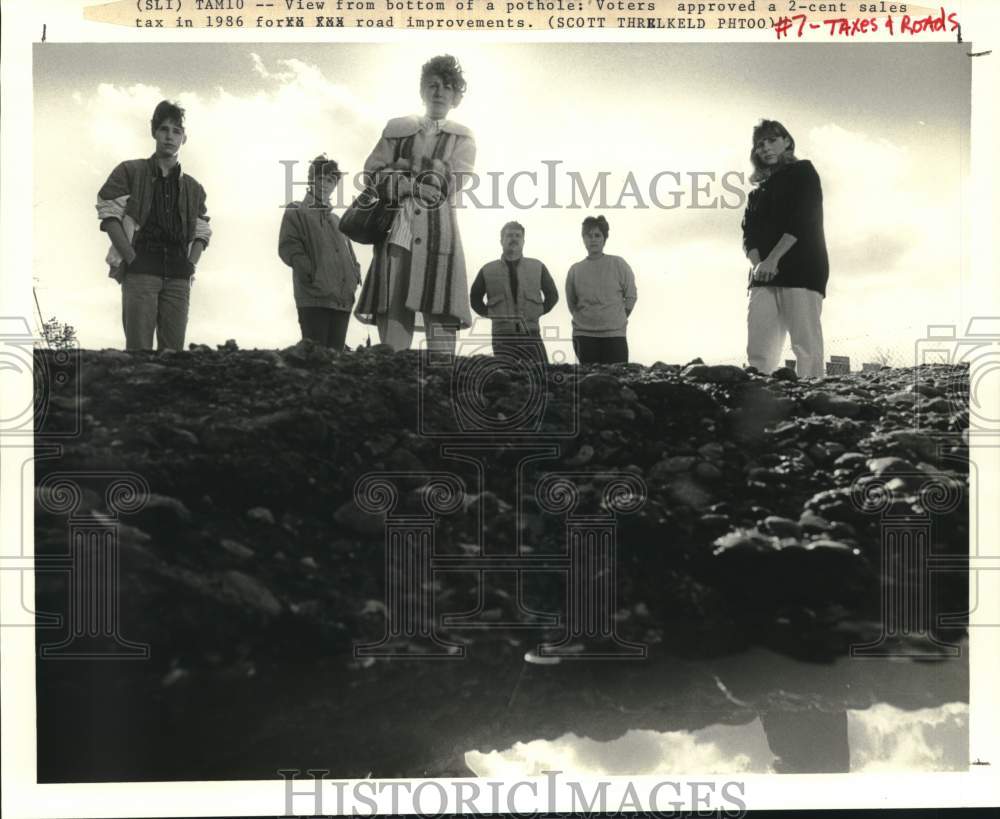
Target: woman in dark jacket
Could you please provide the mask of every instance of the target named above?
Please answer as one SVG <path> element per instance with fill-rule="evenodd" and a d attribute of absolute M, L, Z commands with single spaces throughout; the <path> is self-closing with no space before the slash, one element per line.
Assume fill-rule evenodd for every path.
<path fill-rule="evenodd" d="M 749 196 L 742 224 L 744 251 L 751 265 L 749 287 L 747 363 L 767 374 L 777 368 L 787 332 L 797 363 L 799 377 L 819 378 L 824 376 L 824 353 L 820 317 L 829 274 L 829 266 L 823 226 L 822 193 L 820 179 L 811 161 L 796 159 L 794 139 L 780 122 L 763 119 L 754 129 L 750 158 L 755 170 L 750 179 L 755 188 Z"/>

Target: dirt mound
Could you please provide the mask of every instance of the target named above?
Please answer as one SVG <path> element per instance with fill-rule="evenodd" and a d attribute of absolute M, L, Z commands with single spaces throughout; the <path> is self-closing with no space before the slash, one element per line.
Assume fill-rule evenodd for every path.
<path fill-rule="evenodd" d="M 533 572 L 520 590 L 482 577 L 474 558 L 530 556 L 564 568 L 570 527 L 585 519 L 612 521 L 616 539 L 614 629 L 620 638 L 679 655 L 717 654 L 756 643 L 803 655 L 842 654 L 848 642 L 878 637 L 883 584 L 910 582 L 882 576 L 887 526 L 904 524 L 927 534 L 930 554 L 967 555 L 968 371 L 947 365 L 854 374 L 801 383 L 788 370 L 766 376 L 733 367 L 704 365 L 499 367 L 485 356 L 439 365 L 377 347 L 342 355 L 301 343 L 284 351 L 201 348 L 168 354 L 81 351 L 37 397 L 39 456 L 46 442 L 60 443 L 61 454 L 36 460 L 36 553 L 54 558 L 65 554 L 73 523 L 115 525 L 120 547 L 120 622 L 125 637 L 151 645 L 153 664 L 169 670 L 323 654 L 353 663 L 352 643 L 379 641 L 393 618 L 386 610 L 387 532 L 402 518 L 432 519 L 434 559 L 450 569 L 426 577 L 437 612 L 475 612 L 496 627 L 469 631 L 448 623 L 426 624 L 443 643 L 475 651 L 514 643 L 506 624 L 528 611 L 558 613 L 566 601 L 565 571 Z M 67 611 L 69 578 L 54 571 L 38 576 L 38 606 L 45 611 Z M 966 576 L 948 573 L 936 591 L 940 612 L 964 609 Z M 114 475 L 139 475 L 132 506 L 113 495 Z M 58 501 L 61 480 L 80 487 L 71 509 Z M 559 637 L 560 630 L 539 617 L 539 634 Z M 42 372 L 55 369 L 50 353 L 39 353 Z"/>

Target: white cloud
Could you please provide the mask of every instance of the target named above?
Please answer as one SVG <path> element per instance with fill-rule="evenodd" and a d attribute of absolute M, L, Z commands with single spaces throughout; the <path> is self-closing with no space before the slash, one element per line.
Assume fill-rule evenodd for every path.
<path fill-rule="evenodd" d="M 542 775 L 545 770 L 559 770 L 575 776 L 602 775 L 649 775 L 681 772 L 703 774 L 766 772 L 773 756 L 767 748 L 760 722 L 756 719 L 743 726 L 719 726 L 694 732 L 676 731 L 630 730 L 615 740 L 602 742 L 568 733 L 554 740 L 538 740 L 516 743 L 508 750 L 485 753 L 474 751 L 465 754 L 465 763 L 480 777 L 522 778 Z"/>
<path fill-rule="evenodd" d="M 922 770 L 931 771 L 964 770 L 968 765 L 968 741 L 969 709 L 966 703 L 950 703 L 939 707 L 906 711 L 884 703 L 875 705 L 863 711 L 848 711 L 848 733 L 851 750 L 851 772 L 873 772 L 899 770 Z"/>

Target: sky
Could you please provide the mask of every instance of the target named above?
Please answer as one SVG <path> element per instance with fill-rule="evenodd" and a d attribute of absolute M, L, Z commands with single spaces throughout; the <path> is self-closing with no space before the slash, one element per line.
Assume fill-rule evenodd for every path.
<path fill-rule="evenodd" d="M 451 42 L 418 48 L 412 44 L 43 44 L 34 49 L 33 274 L 42 314 L 72 324 L 85 348 L 123 347 L 119 288 L 106 275 L 107 236 L 98 230 L 95 194 L 117 162 L 153 153 L 147 121 L 159 99 L 174 99 L 187 109 L 188 142 L 181 154 L 182 166 L 205 186 L 214 234 L 194 282 L 187 341 L 215 345 L 233 337 L 242 348 L 281 348 L 299 339 L 290 271 L 276 256 L 281 206 L 305 187 L 286 188 L 286 162 L 295 161 L 293 181 L 304 181 L 307 160 L 324 151 L 350 174 L 359 171 L 388 118 L 421 111 L 418 76 L 423 61 L 447 49 L 461 60 L 470 87 L 451 117 L 474 131 L 483 191 L 492 175 L 501 181 L 496 208 L 468 206 L 459 215 L 470 283 L 481 265 L 500 256 L 499 227 L 512 218 L 526 226 L 525 254 L 543 260 L 561 290 L 570 265 L 584 257 L 579 225 L 585 215 L 604 213 L 611 227 L 605 252 L 622 256 L 637 274 L 638 302 L 628 328 L 633 361 L 744 363 L 747 265 L 741 250 L 742 193 L 722 188 L 725 173 L 749 175 L 751 127 L 762 117 L 781 120 L 795 138 L 798 157 L 811 159 L 821 177 L 832 276 L 822 314 L 827 354 L 850 354 L 855 365 L 882 352 L 905 365 L 928 324 L 959 323 L 962 313 L 963 198 L 967 184 L 970 74 L 966 48 L 957 44 L 786 45 L 754 44 L 504 44 Z M 572 172 L 590 188 L 604 172 L 609 207 L 573 205 Z M 522 175 L 514 192 L 522 206 L 536 196 L 559 207 L 518 207 L 506 197 L 506 185 L 518 171 L 537 173 L 537 186 Z M 545 320 L 565 346 L 571 332 L 569 313 L 561 302 Z M 347 343 L 378 342 L 375 330 L 352 320 Z M 459 352 L 479 352 L 486 324 L 461 337 Z M 659 173 L 659 203 L 656 207 L 648 188 Z M 640 196 L 619 197 L 634 177 Z M 356 246 L 364 272 L 371 248 Z M 730 186 L 746 192 L 750 185 L 730 175 Z M 545 184 L 555 168 L 556 186 Z"/>

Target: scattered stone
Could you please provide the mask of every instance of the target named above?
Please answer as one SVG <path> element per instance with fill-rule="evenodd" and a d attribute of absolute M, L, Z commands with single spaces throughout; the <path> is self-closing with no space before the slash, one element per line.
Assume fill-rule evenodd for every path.
<path fill-rule="evenodd" d="M 818 539 L 804 544 L 805 551 L 818 552 L 824 551 L 832 553 L 841 553 L 846 555 L 857 556 L 861 555 L 859 549 L 838 541 L 822 539 Z"/>
<path fill-rule="evenodd" d="M 782 381 L 795 382 L 799 380 L 795 370 L 788 367 L 781 367 L 771 372 L 771 377 L 776 380 Z"/>
<path fill-rule="evenodd" d="M 903 459 L 896 457 L 883 457 L 872 459 L 867 462 L 867 468 L 875 477 L 880 478 L 896 475 L 912 475 L 916 468 L 909 462 Z"/>
<path fill-rule="evenodd" d="M 776 538 L 766 536 L 754 530 L 738 530 L 716 539 L 713 543 L 714 548 L 713 555 L 719 557 L 737 554 L 741 555 L 752 554 L 760 555 L 774 552 L 779 547 Z"/>
<path fill-rule="evenodd" d="M 804 402 L 807 408 L 815 413 L 845 418 L 854 418 L 861 414 L 861 407 L 855 400 L 835 394 L 824 392 L 812 392 L 805 396 Z"/>
<path fill-rule="evenodd" d="M 255 578 L 237 570 L 231 570 L 223 573 L 223 595 L 229 599 L 267 616 L 276 616 L 282 613 L 282 606 L 274 594 Z"/>
<path fill-rule="evenodd" d="M 584 466 L 592 460 L 595 454 L 594 447 L 588 444 L 583 444 L 575 455 L 565 461 L 566 464 L 571 467 L 577 467 Z"/>
<path fill-rule="evenodd" d="M 790 519 L 772 515 L 764 519 L 762 526 L 762 531 L 768 534 L 781 538 L 801 538 L 803 533 L 803 528 L 801 524 Z"/>
<path fill-rule="evenodd" d="M 361 509 L 351 500 L 341 505 L 335 512 L 333 517 L 338 524 L 362 535 L 380 535 L 385 533 L 386 512 L 370 513 Z"/>
<path fill-rule="evenodd" d="M 707 460 L 716 461 L 723 459 L 725 453 L 725 449 L 723 445 L 717 442 L 710 442 L 698 448 L 698 452 L 701 457 Z"/>
<path fill-rule="evenodd" d="M 684 475 L 673 480 L 668 487 L 668 494 L 673 501 L 684 504 L 698 510 L 702 510 L 708 507 L 714 499 L 710 493 L 693 480 Z"/>
<path fill-rule="evenodd" d="M 799 521 L 799 525 L 804 533 L 811 534 L 822 533 L 830 531 L 833 525 L 831 522 L 811 511 L 807 510 L 801 514 Z"/>
<path fill-rule="evenodd" d="M 254 507 L 246 511 L 246 517 L 253 521 L 270 525 L 274 525 L 276 521 L 272 512 L 268 509 L 264 507 Z"/>
<path fill-rule="evenodd" d="M 524 659 L 526 663 L 537 665 L 558 665 L 561 661 L 560 657 L 556 656 L 547 656 L 538 654 L 536 651 L 532 650 L 524 653 Z"/>
<path fill-rule="evenodd" d="M 715 365 L 693 364 L 688 366 L 682 371 L 682 375 L 691 380 L 704 382 L 723 383 L 736 383 L 749 380 L 749 375 L 742 368 L 732 365 Z"/>
<path fill-rule="evenodd" d="M 723 472 L 719 467 L 712 463 L 704 461 L 697 464 L 694 468 L 694 474 L 699 478 L 708 481 L 717 481 L 723 477 Z"/>
<path fill-rule="evenodd" d="M 621 386 L 619 378 L 607 373 L 590 372 L 579 381 L 580 394 L 585 397 L 594 398 L 613 395 L 619 393 Z"/>
<path fill-rule="evenodd" d="M 365 442 L 365 447 L 376 457 L 384 455 L 388 452 L 396 445 L 397 441 L 396 436 L 390 433 L 385 433 Z"/>
<path fill-rule="evenodd" d="M 226 551 L 238 558 L 243 559 L 247 559 L 253 557 L 255 553 L 254 550 L 235 540 L 224 538 L 220 541 L 220 546 Z"/>
<path fill-rule="evenodd" d="M 834 467 L 852 470 L 858 470 L 865 466 L 868 459 L 864 454 L 857 452 L 845 452 L 834 460 Z"/>

